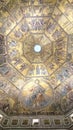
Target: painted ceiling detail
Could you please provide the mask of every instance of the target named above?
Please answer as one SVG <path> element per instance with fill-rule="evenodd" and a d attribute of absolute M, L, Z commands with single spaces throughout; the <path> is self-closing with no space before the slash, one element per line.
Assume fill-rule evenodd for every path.
<path fill-rule="evenodd" d="M 63 115 L 73 109 L 73 1 L 71 0 L 16 0 L 18 1 L 12 0 L 1 0 L 0 3 L 0 108 L 5 114 L 10 115 L 16 115 L 27 114 L 25 113 L 31 114 L 32 112 L 39 113 L 48 113 L 51 115 Z"/>

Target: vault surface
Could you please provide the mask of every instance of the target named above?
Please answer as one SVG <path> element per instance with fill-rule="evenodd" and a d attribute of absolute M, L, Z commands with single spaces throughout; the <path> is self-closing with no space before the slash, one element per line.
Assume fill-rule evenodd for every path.
<path fill-rule="evenodd" d="M 73 109 L 73 1 L 71 0 L 16 0 L 18 1 L 12 0 L 1 0 L 0 3 L 0 108 L 5 114 L 10 115 L 17 115 L 37 113 L 38 114 L 47 113 L 50 115 L 63 115 L 69 112 L 69 111 Z"/>

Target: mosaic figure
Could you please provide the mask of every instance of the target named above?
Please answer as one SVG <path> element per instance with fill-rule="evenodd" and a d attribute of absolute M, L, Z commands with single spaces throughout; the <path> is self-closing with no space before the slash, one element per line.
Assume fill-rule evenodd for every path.
<path fill-rule="evenodd" d="M 17 55 L 18 53 L 18 51 L 16 50 L 12 50 L 12 52 L 10 52 L 10 56 L 13 57 Z"/>
<path fill-rule="evenodd" d="M 0 71 L 2 74 L 3 75 L 7 75 L 5 74 L 9 73 L 10 69 L 7 65 L 2 65 L 4 66 L 0 67 Z"/>
<path fill-rule="evenodd" d="M 45 68 L 42 66 L 41 65 L 40 72 L 41 70 L 41 75 L 47 75 L 48 73 L 46 69 L 47 68 Z"/>
<path fill-rule="evenodd" d="M 38 64 L 36 67 L 36 75 L 40 75 L 40 66 Z"/>
<path fill-rule="evenodd" d="M 32 107 L 30 108 L 34 107 L 33 108 L 37 107 L 37 108 L 41 106 L 43 106 L 47 104 L 46 95 L 45 97 L 44 91 L 45 91 L 43 87 L 40 85 L 39 80 L 35 80 L 35 84 L 34 85 L 30 90 L 31 94 L 26 97 L 25 99 L 25 103 L 27 107 Z"/>
<path fill-rule="evenodd" d="M 25 23 L 21 25 L 21 31 L 23 32 L 27 32 L 29 29 L 27 24 Z"/>
<path fill-rule="evenodd" d="M 22 34 L 20 30 L 16 30 L 18 31 L 15 31 L 15 37 L 20 38 L 22 37 Z"/>
<path fill-rule="evenodd" d="M 21 65 L 20 70 L 22 71 L 28 68 L 28 65 L 25 63 Z"/>
<path fill-rule="evenodd" d="M 31 23 L 31 25 L 34 31 L 35 30 L 42 30 L 42 29 L 44 25 L 44 21 L 41 19 L 33 19 Z"/>
<path fill-rule="evenodd" d="M 15 43 L 17 42 L 12 40 L 9 44 L 10 47 L 15 47 L 17 43 Z"/>
<path fill-rule="evenodd" d="M 0 34 L 0 46 L 3 45 L 4 45 L 4 36 Z"/>

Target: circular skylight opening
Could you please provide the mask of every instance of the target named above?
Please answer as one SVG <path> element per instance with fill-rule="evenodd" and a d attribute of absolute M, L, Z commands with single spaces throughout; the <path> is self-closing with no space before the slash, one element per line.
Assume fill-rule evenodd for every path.
<path fill-rule="evenodd" d="M 41 46 L 37 44 L 34 46 L 34 51 L 38 53 L 41 52 Z"/>

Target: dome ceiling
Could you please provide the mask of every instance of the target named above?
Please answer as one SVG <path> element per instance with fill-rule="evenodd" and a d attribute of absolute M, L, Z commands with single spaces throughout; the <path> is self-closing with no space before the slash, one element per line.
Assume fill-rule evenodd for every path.
<path fill-rule="evenodd" d="M 32 112 L 39 113 L 46 113 L 46 112 L 51 115 L 63 115 L 67 113 L 71 110 L 73 109 L 73 53 L 73 1 L 71 0 L 27 0 L 16 0 L 18 1 L 12 0 L 1 0 L 0 3 L 0 108 L 5 114 L 10 115 L 16 115 L 27 114 L 27 113 L 31 114 Z"/>

